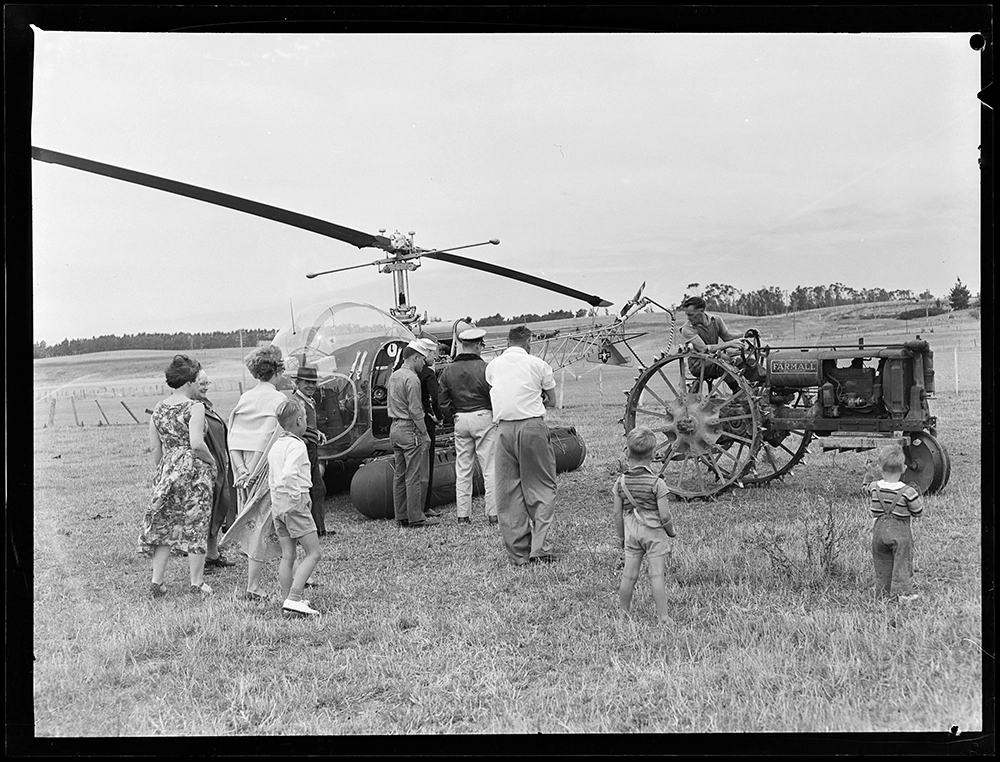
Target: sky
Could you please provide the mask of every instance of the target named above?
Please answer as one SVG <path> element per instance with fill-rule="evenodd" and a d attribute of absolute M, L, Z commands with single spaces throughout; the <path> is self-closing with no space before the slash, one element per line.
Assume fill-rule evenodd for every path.
<path fill-rule="evenodd" d="M 415 230 L 417 246 L 445 249 L 500 238 L 501 244 L 458 252 L 558 282 L 621 305 L 645 282 L 647 295 L 663 305 L 676 305 L 690 283 L 725 283 L 744 291 L 842 283 L 854 288 L 909 289 L 945 297 L 958 278 L 975 294 L 980 288 L 980 59 L 966 33 L 856 34 L 189 34 L 35 31 L 32 145 L 248 198 L 370 233 Z M 368 267 L 306 280 L 305 273 L 376 261 L 381 253 L 220 207 L 37 160 L 31 165 L 33 341 L 143 332 L 203 332 L 282 327 L 297 311 L 317 302 L 364 301 L 388 309 L 393 299 L 392 278 Z M 434 320 L 586 308 L 583 302 L 475 270 L 425 259 L 410 277 L 410 301 Z"/>

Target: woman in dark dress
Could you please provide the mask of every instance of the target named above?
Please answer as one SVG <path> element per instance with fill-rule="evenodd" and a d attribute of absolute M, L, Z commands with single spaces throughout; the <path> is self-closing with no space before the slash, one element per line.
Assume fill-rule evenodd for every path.
<path fill-rule="evenodd" d="M 152 495 L 139 538 L 139 550 L 152 556 L 151 592 L 155 598 L 166 594 L 165 576 L 170 553 L 187 554 L 189 562 L 190 591 L 210 595 L 212 588 L 204 583 L 204 568 L 217 465 L 206 444 L 206 418 L 204 405 L 195 400 L 197 375 L 201 368 L 200 363 L 183 355 L 176 355 L 166 371 L 166 382 L 174 392 L 156 405 L 150 420 L 149 435 L 153 462 L 156 467 Z"/>

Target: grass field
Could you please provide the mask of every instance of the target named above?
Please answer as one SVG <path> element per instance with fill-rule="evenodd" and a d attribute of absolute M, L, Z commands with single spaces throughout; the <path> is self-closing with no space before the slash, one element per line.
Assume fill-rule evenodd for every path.
<path fill-rule="evenodd" d="M 208 577 L 218 594 L 203 601 L 187 595 L 184 559 L 171 559 L 166 599 L 146 597 L 149 563 L 133 550 L 152 475 L 144 425 L 56 425 L 34 428 L 34 733 L 41 738 L 124 736 L 341 734 L 917 732 L 983 729 L 984 636 L 981 559 L 982 405 L 976 330 L 956 337 L 964 385 L 958 395 L 941 380 L 948 351 L 938 351 L 939 396 L 931 405 L 954 465 L 947 489 L 926 499 L 925 517 L 915 525 L 918 601 L 905 605 L 877 600 L 872 593 L 870 518 L 858 489 L 871 472 L 868 454 L 814 454 L 783 483 L 725 493 L 716 500 L 677 504 L 675 541 L 666 567 L 672 627 L 657 625 L 647 580 L 641 576 L 629 621 L 615 618 L 618 553 L 608 497 L 621 446 L 622 389 L 630 388 L 634 370 L 578 365 L 566 376 L 565 405 L 549 422 L 576 426 L 589 448 L 582 468 L 560 475 L 554 539 L 561 563 L 520 569 L 509 566 L 498 533 L 481 520 L 460 529 L 450 504 L 442 526 L 417 533 L 359 515 L 345 493 L 327 498 L 329 535 L 310 599 L 324 614 L 315 620 L 288 619 L 275 606 L 243 602 L 246 562 Z M 274 563 L 264 577 L 276 589 Z"/>

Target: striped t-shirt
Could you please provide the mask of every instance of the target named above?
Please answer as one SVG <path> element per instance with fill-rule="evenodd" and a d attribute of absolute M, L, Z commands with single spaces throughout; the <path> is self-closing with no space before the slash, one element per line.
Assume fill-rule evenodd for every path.
<path fill-rule="evenodd" d="M 883 480 L 878 480 L 869 484 L 868 489 L 871 496 L 871 512 L 876 518 L 884 515 L 888 512 L 897 517 L 904 518 L 921 515 L 923 507 L 919 491 L 914 487 L 901 482 L 888 483 Z"/>
<path fill-rule="evenodd" d="M 624 514 L 632 511 L 640 522 L 653 528 L 661 528 L 665 522 L 661 520 L 658 508 L 658 498 L 668 496 L 669 491 L 663 480 L 646 465 L 632 465 L 615 483 L 612 492 L 622 499 Z M 622 481 L 638 505 L 637 509 L 628 498 L 622 488 Z"/>

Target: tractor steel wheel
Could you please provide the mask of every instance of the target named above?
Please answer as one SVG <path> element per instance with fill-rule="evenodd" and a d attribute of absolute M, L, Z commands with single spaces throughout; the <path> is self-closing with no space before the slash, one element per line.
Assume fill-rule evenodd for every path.
<path fill-rule="evenodd" d="M 904 448 L 906 468 L 901 479 L 907 483 L 913 483 L 924 494 L 937 492 L 945 486 L 950 475 L 950 458 L 944 448 L 935 437 L 925 431 L 912 436 L 910 444 Z"/>
<path fill-rule="evenodd" d="M 629 394 L 623 421 L 626 433 L 639 425 L 651 429 L 658 438 L 653 463 L 671 491 L 685 498 L 708 497 L 736 485 L 753 460 L 760 443 L 760 425 L 758 408 L 753 389 L 732 365 L 722 359 L 698 353 L 683 353 L 665 357 L 641 374 Z"/>
<path fill-rule="evenodd" d="M 811 431 L 790 430 L 775 446 L 768 442 L 766 437 L 762 439 L 761 445 L 753 462 L 742 480 L 744 485 L 749 486 L 759 485 L 790 474 L 793 468 L 803 460 L 809 451 L 809 447 L 814 435 Z"/>
<path fill-rule="evenodd" d="M 763 433 L 760 447 L 754 460 L 742 480 L 745 486 L 756 486 L 790 474 L 797 464 L 803 461 L 809 450 L 809 446 L 815 436 L 812 431 L 798 429 L 782 430 L 774 428 Z M 799 390 L 788 409 L 796 415 L 812 406 L 814 400 Z M 782 405 L 781 410 L 787 409 Z"/>

